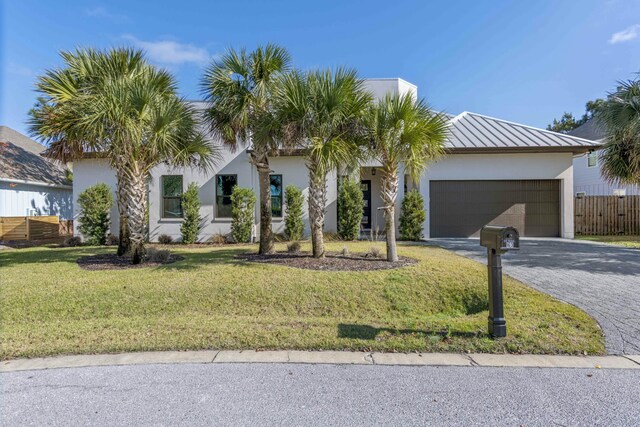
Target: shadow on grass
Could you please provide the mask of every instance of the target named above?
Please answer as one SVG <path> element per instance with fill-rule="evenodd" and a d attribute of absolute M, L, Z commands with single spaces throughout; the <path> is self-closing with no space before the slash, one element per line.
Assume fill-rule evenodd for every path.
<path fill-rule="evenodd" d="M 77 260 L 82 257 L 113 252 L 117 251 L 117 247 L 107 247 L 89 246 L 85 247 L 61 248 L 47 248 L 12 250 L 0 250 L 0 267 L 21 266 L 31 264 L 67 263 L 77 265 Z M 236 255 L 247 252 L 247 249 L 214 249 L 204 252 L 191 252 L 177 247 L 170 251 L 185 258 L 177 262 L 148 268 L 168 270 L 181 270 L 196 269 L 205 265 L 220 264 L 239 266 L 249 266 L 249 262 L 235 257 Z M 117 269 L 125 272 L 128 269 Z"/>
<path fill-rule="evenodd" d="M 438 336 L 442 338 L 449 337 L 475 338 L 484 336 L 484 334 L 473 332 L 464 332 L 444 330 L 399 329 L 395 328 L 379 328 L 368 325 L 356 324 L 338 324 L 338 338 L 345 338 L 371 340 L 375 340 L 378 335 L 383 332 L 387 332 L 395 336 L 400 335 L 421 335 L 426 337 L 433 336 Z"/>
<path fill-rule="evenodd" d="M 75 247 L 71 248 L 48 248 L 4 250 L 0 251 L 0 266 L 4 267 L 8 267 L 16 265 L 37 264 L 42 264 L 66 262 L 75 264 L 77 259 L 84 256 L 89 256 L 105 252 L 112 248 L 96 247 Z M 114 247 L 113 251 L 117 250 Z"/>
<path fill-rule="evenodd" d="M 244 259 L 235 256 L 246 253 L 253 253 L 253 251 L 237 248 L 239 249 L 224 249 L 213 250 L 205 252 L 188 252 L 177 250 L 173 253 L 184 257 L 184 259 L 176 262 L 162 265 L 155 267 L 155 269 L 164 270 L 173 270 L 178 271 L 196 269 L 206 265 L 217 265 L 222 264 L 243 267 L 251 267 L 252 263 Z"/>

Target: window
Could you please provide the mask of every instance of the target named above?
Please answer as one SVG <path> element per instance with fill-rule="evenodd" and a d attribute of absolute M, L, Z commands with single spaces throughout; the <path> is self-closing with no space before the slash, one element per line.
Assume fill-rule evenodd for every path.
<path fill-rule="evenodd" d="M 237 185 L 237 175 L 216 175 L 216 217 L 221 218 L 229 218 L 232 216 L 231 205 L 231 196 L 233 188 Z"/>
<path fill-rule="evenodd" d="M 589 152 L 587 156 L 588 167 L 593 167 L 597 166 L 597 153 L 594 151 L 590 152 Z"/>
<path fill-rule="evenodd" d="M 182 175 L 165 175 L 161 177 L 162 193 L 162 218 L 180 218 L 184 215 L 182 213 L 181 200 L 183 189 L 183 179 Z"/>
<path fill-rule="evenodd" d="M 270 175 L 270 187 L 271 199 L 272 217 L 283 217 L 282 204 L 282 175 Z"/>

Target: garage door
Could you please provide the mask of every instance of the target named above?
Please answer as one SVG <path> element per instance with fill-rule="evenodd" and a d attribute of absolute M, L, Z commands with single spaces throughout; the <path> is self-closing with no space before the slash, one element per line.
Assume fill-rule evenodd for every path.
<path fill-rule="evenodd" d="M 560 235 L 560 196 L 558 180 L 484 180 L 482 181 L 430 181 L 430 236 L 435 237 L 478 237 L 481 227 L 488 224 L 513 226 L 519 231 L 521 236 L 540 237 L 556 237 Z"/>

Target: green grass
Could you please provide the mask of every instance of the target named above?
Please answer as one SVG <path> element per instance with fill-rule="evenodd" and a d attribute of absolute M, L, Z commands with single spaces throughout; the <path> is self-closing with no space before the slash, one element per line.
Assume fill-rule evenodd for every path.
<path fill-rule="evenodd" d="M 234 255 L 256 247 L 218 247 L 186 248 L 176 245 L 171 250 L 184 256 L 185 260 L 169 265 L 121 271 L 84 271 L 75 262 L 78 257 L 114 249 L 91 247 L 52 249 L 43 247 L 0 251 L 0 358 L 155 350 L 218 349 L 330 349 L 380 351 L 463 351 L 484 352 L 601 354 L 605 351 L 603 337 L 595 321 L 576 307 L 563 303 L 508 278 L 505 282 L 505 304 L 509 337 L 493 341 L 486 335 L 487 313 L 486 267 L 441 249 L 431 247 L 401 246 L 398 253 L 419 259 L 418 264 L 399 269 L 373 272 L 320 272 L 235 260 Z M 352 252 L 365 252 L 371 243 L 347 243 Z M 345 243 L 329 243 L 329 250 L 340 250 Z"/>
<path fill-rule="evenodd" d="M 609 243 L 614 245 L 627 247 L 630 248 L 640 248 L 640 236 L 625 236 L 621 235 L 619 236 L 576 236 L 576 239 L 580 240 L 597 241 L 595 242 Z"/>

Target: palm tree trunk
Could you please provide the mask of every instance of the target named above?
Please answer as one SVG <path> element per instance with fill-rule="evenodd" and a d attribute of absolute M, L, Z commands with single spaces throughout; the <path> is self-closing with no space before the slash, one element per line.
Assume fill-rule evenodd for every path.
<path fill-rule="evenodd" d="M 326 175 L 317 165 L 317 163 L 309 162 L 307 166 L 309 171 L 309 195 L 308 200 L 313 256 L 315 258 L 323 258 L 325 254 L 323 232 L 325 217 L 326 195 Z"/>
<path fill-rule="evenodd" d="M 127 190 L 128 184 L 126 179 L 126 175 L 122 172 L 121 167 L 116 167 L 117 175 L 117 200 L 119 215 L 119 240 L 117 253 L 120 257 L 130 252 L 130 235 L 128 211 Z"/>
<path fill-rule="evenodd" d="M 259 254 L 266 254 L 273 253 L 274 249 L 273 239 L 272 224 L 271 190 L 270 185 L 270 169 L 268 156 L 255 153 L 252 156 L 252 161 L 256 166 L 258 173 L 259 184 L 260 214 L 260 229 Z"/>
<path fill-rule="evenodd" d="M 397 168 L 393 167 L 384 167 L 381 179 L 381 197 L 383 202 L 384 210 L 387 255 L 387 261 L 392 262 L 398 261 L 395 233 L 395 205 L 398 189 L 398 183 Z"/>
<path fill-rule="evenodd" d="M 129 215 L 129 224 L 131 233 L 130 238 L 130 246 L 131 260 L 132 264 L 139 264 L 144 260 L 145 252 L 144 244 L 145 238 L 144 234 L 145 230 L 145 222 L 147 202 L 146 175 L 136 168 L 129 172 L 130 184 L 127 189 L 128 193 L 129 207 L 128 211 Z"/>

